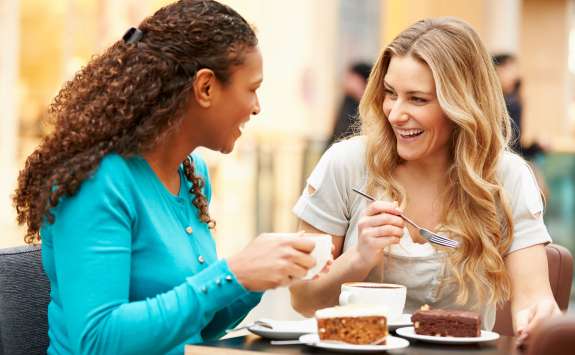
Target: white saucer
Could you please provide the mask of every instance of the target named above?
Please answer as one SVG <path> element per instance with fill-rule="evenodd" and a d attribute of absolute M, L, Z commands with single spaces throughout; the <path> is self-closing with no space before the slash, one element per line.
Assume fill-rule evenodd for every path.
<path fill-rule="evenodd" d="M 480 337 L 453 337 L 449 336 L 445 337 L 439 336 L 432 336 L 416 334 L 414 328 L 415 327 L 405 327 L 396 329 L 396 334 L 409 339 L 418 340 L 428 342 L 446 344 L 468 344 L 486 342 L 497 340 L 500 336 L 499 334 L 491 331 L 482 330 Z"/>
<path fill-rule="evenodd" d="M 286 340 L 297 339 L 304 334 L 315 333 L 317 332 L 317 324 L 314 318 L 294 321 L 281 321 L 266 319 L 261 319 L 274 327 L 272 329 L 257 325 L 250 326 L 248 330 L 253 333 L 267 339 L 276 340 Z"/>
<path fill-rule="evenodd" d="M 358 345 L 332 341 L 320 341 L 318 334 L 308 334 L 304 335 L 299 338 L 300 342 L 309 346 L 335 351 L 359 353 L 368 352 L 378 352 L 388 350 L 392 350 L 404 348 L 409 346 L 409 341 L 401 338 L 388 335 L 386 341 L 386 345 Z"/>
<path fill-rule="evenodd" d="M 398 329 L 396 328 L 411 326 L 412 324 L 411 318 L 411 314 L 404 313 L 395 319 L 389 321 L 388 324 L 388 329 L 391 331 Z"/>

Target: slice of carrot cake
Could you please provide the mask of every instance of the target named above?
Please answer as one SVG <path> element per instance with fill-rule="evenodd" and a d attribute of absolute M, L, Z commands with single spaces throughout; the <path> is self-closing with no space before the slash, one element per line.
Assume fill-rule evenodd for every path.
<path fill-rule="evenodd" d="M 319 337 L 323 341 L 327 340 L 344 342 L 354 344 L 385 344 L 388 333 L 387 320 L 387 309 L 383 307 L 373 306 L 347 305 L 349 306 L 339 306 L 327 308 L 316 311 L 315 316 L 317 321 Z"/>

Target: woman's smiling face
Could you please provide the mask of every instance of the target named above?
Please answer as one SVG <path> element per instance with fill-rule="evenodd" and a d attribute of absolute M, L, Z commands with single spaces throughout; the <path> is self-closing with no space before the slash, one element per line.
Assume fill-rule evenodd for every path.
<path fill-rule="evenodd" d="M 416 161 L 440 158 L 440 159 L 448 157 L 449 142 L 454 126 L 444 113 L 437 100 L 435 82 L 431 71 L 427 64 L 408 55 L 403 57 L 395 56 L 391 58 L 388 69 L 384 78 L 385 94 L 383 105 L 383 110 L 394 132 L 397 142 L 397 151 L 399 156 L 406 161 Z"/>
<path fill-rule="evenodd" d="M 263 79 L 262 68 L 262 57 L 259 49 L 256 48 L 245 53 L 244 63 L 235 68 L 230 78 L 229 83 L 220 86 L 219 94 L 214 105 L 214 123 L 218 127 L 214 129 L 213 135 L 216 139 L 210 148 L 226 153 L 230 153 L 233 149 L 236 140 L 241 136 L 244 125 L 247 123 L 252 115 L 257 115 L 260 111 L 260 106 L 257 91 Z"/>

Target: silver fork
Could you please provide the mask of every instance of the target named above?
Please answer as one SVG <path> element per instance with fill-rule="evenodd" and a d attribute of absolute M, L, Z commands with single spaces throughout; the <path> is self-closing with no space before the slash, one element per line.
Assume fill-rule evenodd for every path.
<path fill-rule="evenodd" d="M 451 248 L 457 248 L 459 245 L 458 241 L 447 238 L 437 234 L 427 229 L 420 226 L 407 217 L 403 214 L 398 215 L 407 222 L 417 229 L 421 236 L 428 240 L 429 242 Z M 376 199 L 369 195 L 354 188 L 351 189 L 358 194 L 371 201 L 376 201 Z"/>
<path fill-rule="evenodd" d="M 264 321 L 258 320 L 256 320 L 256 321 L 250 324 L 239 327 L 232 329 L 228 329 L 224 331 L 227 333 L 229 333 L 245 329 L 247 329 L 256 325 L 266 328 L 273 329 L 272 325 Z"/>

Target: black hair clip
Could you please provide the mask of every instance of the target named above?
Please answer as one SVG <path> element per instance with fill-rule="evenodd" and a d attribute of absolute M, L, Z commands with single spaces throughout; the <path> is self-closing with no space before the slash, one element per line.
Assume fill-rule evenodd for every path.
<path fill-rule="evenodd" d="M 134 27 L 131 27 L 123 36 L 122 38 L 126 44 L 134 44 L 138 42 L 143 36 L 143 32 L 139 29 Z"/>

